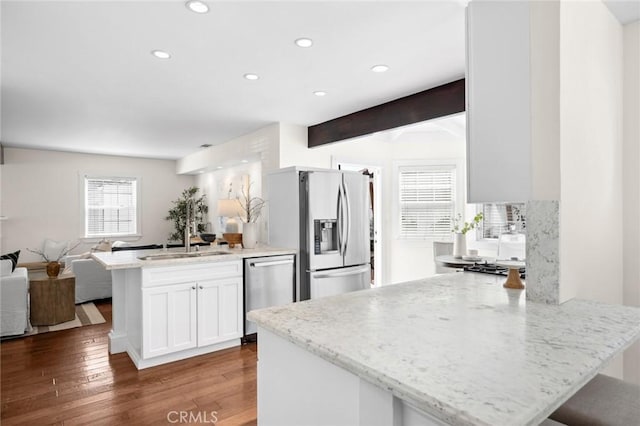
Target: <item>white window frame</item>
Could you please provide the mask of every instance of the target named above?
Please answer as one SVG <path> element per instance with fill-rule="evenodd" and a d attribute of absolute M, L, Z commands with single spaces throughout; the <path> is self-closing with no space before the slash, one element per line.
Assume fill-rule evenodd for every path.
<path fill-rule="evenodd" d="M 141 201 L 142 197 L 141 190 L 141 178 L 138 176 L 124 175 L 107 175 L 87 173 L 83 173 L 79 175 L 79 185 L 81 218 L 82 218 L 81 238 L 87 241 L 97 241 L 107 238 L 115 238 L 125 241 L 131 241 L 139 239 L 142 235 L 142 229 L 141 218 L 142 214 Z M 89 234 L 88 231 L 87 185 L 88 181 L 93 179 L 110 180 L 130 180 L 134 182 L 136 194 L 135 232 L 131 233 L 117 233 Z"/>
<path fill-rule="evenodd" d="M 393 166 L 393 232 L 396 239 L 409 242 L 414 241 L 445 241 L 452 240 L 452 235 L 447 235 L 419 238 L 409 238 L 403 235 L 401 231 L 400 182 L 400 172 L 407 169 L 413 169 L 418 170 L 432 168 L 450 167 L 455 170 L 454 205 L 454 216 L 460 213 L 464 213 L 464 181 L 464 168 L 463 159 L 450 158 L 444 159 L 433 159 L 411 160 L 394 161 Z"/>

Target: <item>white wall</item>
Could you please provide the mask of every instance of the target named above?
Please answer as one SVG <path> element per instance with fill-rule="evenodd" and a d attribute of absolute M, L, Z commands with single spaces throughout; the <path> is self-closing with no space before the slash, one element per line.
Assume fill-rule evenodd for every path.
<path fill-rule="evenodd" d="M 1 166 L 1 182 L 2 202 L 0 214 L 9 217 L 2 224 L 1 244 L 3 253 L 21 249 L 20 262 L 40 261 L 39 256 L 29 252 L 25 248 L 41 249 L 45 238 L 74 242 L 83 236 L 83 208 L 80 198 L 83 174 L 136 176 L 141 178 L 141 238 L 136 242 L 142 244 L 165 243 L 173 225 L 164 219 L 174 200 L 178 198 L 184 189 L 194 184 L 193 176 L 177 176 L 175 172 L 175 161 L 146 159 L 13 148 L 5 148 L 5 164 Z M 76 253 L 83 252 L 96 243 L 86 241 L 73 251 Z"/>
<path fill-rule="evenodd" d="M 640 104 L 640 21 L 624 26 L 624 74 L 623 83 L 624 87 L 623 104 L 623 246 L 624 253 L 623 262 L 623 300 L 625 305 L 640 306 L 640 270 L 638 266 L 640 255 Z M 624 379 L 640 385 L 640 341 L 633 346 L 624 355 Z"/>
<path fill-rule="evenodd" d="M 561 186 L 560 245 L 561 273 L 560 300 L 565 301 L 575 296 L 612 303 L 622 303 L 622 133 L 622 27 L 602 2 L 562 2 L 561 7 L 561 32 L 560 36 L 561 60 Z"/>

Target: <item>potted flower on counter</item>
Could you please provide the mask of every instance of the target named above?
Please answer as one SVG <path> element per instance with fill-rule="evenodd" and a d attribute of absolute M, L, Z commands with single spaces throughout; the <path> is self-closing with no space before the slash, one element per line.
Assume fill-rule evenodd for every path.
<path fill-rule="evenodd" d="M 453 255 L 457 258 L 461 258 L 467 254 L 466 241 L 466 234 L 471 230 L 476 228 L 483 219 L 483 213 L 479 212 L 474 217 L 471 222 L 462 222 L 462 215 L 458 214 L 455 218 L 451 218 L 454 224 L 452 231 L 454 234 L 454 240 Z"/>
<path fill-rule="evenodd" d="M 251 181 L 247 178 L 246 192 L 243 184 L 242 190 L 242 197 L 238 199 L 244 214 L 243 220 L 243 231 L 242 240 L 243 248 L 255 248 L 257 244 L 258 234 L 257 221 L 261 215 L 262 209 L 266 202 L 261 197 L 251 197 Z"/>

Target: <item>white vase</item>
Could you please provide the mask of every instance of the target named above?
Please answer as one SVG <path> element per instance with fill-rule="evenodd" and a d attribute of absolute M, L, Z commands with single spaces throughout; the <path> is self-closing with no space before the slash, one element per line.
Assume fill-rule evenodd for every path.
<path fill-rule="evenodd" d="M 466 256 L 467 252 L 466 241 L 466 234 L 459 233 L 455 233 L 454 235 L 453 256 L 456 258 L 462 258 L 462 256 Z"/>
<path fill-rule="evenodd" d="M 257 244 L 257 240 L 258 228 L 256 223 L 243 223 L 243 231 L 242 240 L 243 248 L 255 248 Z"/>

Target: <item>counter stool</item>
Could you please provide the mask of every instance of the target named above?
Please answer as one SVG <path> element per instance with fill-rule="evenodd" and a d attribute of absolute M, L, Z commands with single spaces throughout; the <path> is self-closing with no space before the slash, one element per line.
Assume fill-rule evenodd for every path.
<path fill-rule="evenodd" d="M 604 375 L 599 374 L 589 382 L 564 404 L 548 417 L 553 420 L 570 426 L 577 425 L 627 426 L 639 424 L 640 414 L 640 386 Z"/>

